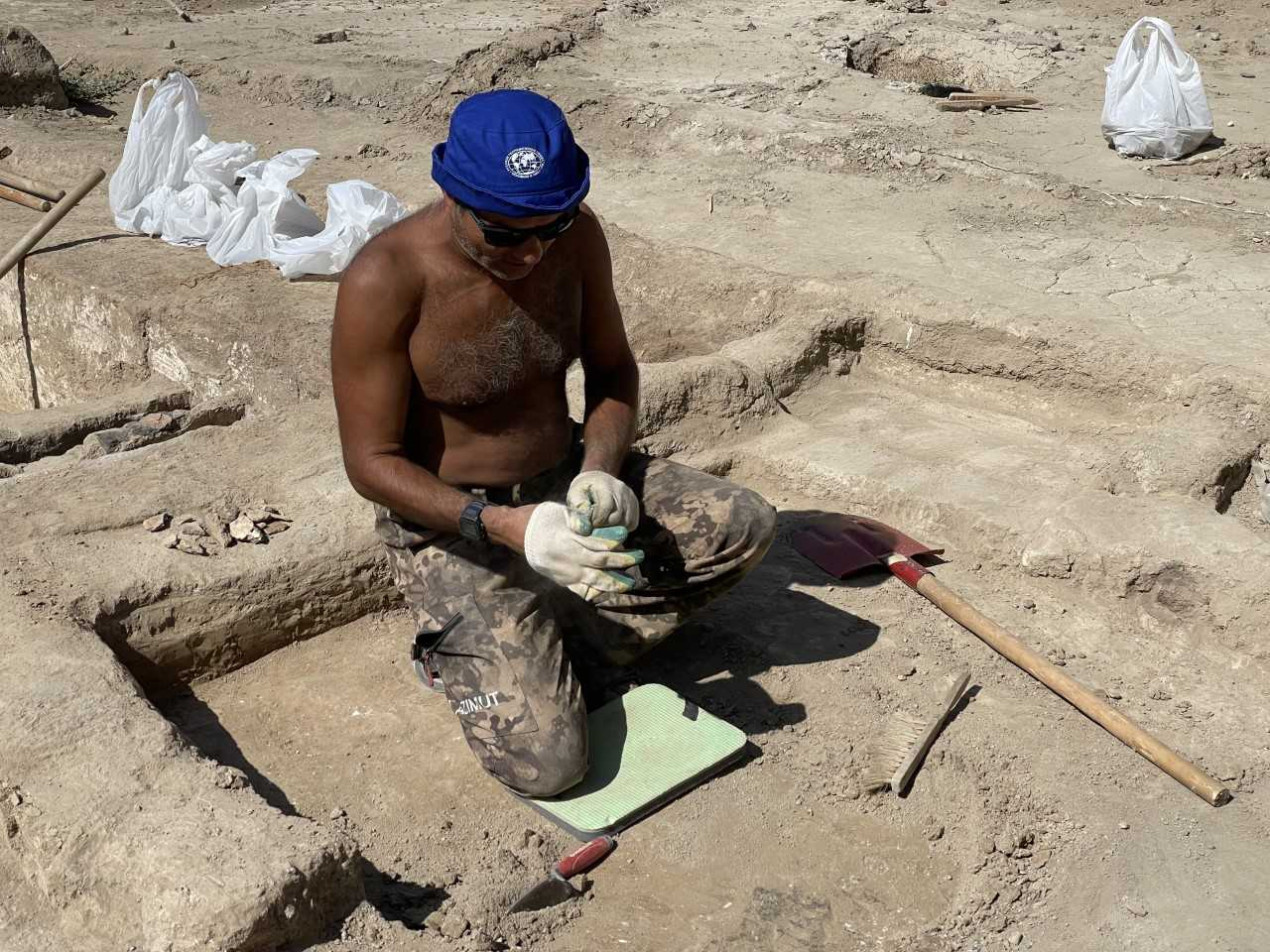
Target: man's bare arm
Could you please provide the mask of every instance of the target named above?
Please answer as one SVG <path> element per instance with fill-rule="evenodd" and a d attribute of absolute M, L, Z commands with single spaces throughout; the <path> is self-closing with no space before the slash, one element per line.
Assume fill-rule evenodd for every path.
<path fill-rule="evenodd" d="M 580 244 L 583 249 L 582 364 L 585 376 L 584 471 L 598 470 L 617 475 L 634 439 L 638 417 L 639 369 L 628 342 L 614 288 L 609 248 L 598 219 L 586 208 L 576 227 L 588 229 Z"/>
<path fill-rule="evenodd" d="M 332 376 L 343 456 L 348 478 L 359 494 L 422 526 L 444 532 L 458 532 L 460 514 L 473 497 L 445 483 L 405 455 L 404 437 L 414 373 L 409 356 L 409 340 L 419 316 L 420 301 L 411 281 L 402 278 L 405 267 L 395 259 L 392 247 L 370 246 L 353 263 L 339 285 L 331 349 Z M 529 512 L 489 506 L 482 520 L 492 540 L 520 551 Z"/>

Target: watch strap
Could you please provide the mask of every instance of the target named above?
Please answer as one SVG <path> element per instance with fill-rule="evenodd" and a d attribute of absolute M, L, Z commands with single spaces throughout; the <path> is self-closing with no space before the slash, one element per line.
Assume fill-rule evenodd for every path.
<path fill-rule="evenodd" d="M 481 513 L 487 507 L 488 503 L 481 500 L 472 500 L 462 511 L 459 522 L 460 534 L 466 540 L 477 543 L 488 543 L 488 535 L 481 519 Z"/>

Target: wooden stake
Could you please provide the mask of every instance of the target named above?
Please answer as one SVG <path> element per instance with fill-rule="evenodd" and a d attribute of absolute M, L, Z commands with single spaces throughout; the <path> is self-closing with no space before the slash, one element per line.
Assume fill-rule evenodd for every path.
<path fill-rule="evenodd" d="M 0 184 L 24 191 L 52 202 L 57 202 L 66 194 L 64 189 L 60 189 L 37 180 L 5 169 L 0 169 Z"/>
<path fill-rule="evenodd" d="M 49 211 L 52 206 L 48 201 L 28 194 L 23 191 L 0 184 L 0 198 L 38 211 L 45 212 Z"/>
<path fill-rule="evenodd" d="M 101 169 L 93 169 L 73 190 L 54 205 L 0 261 L 0 278 L 2 278 L 20 261 L 90 192 L 106 178 L 106 172 Z"/>

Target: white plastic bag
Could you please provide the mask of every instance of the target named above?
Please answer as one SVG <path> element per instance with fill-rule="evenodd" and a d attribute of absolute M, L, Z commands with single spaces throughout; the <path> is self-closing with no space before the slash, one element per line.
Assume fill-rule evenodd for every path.
<path fill-rule="evenodd" d="M 314 235 L 322 230 L 323 222 L 287 184 L 300 175 L 319 155 L 312 149 L 297 149 L 283 152 L 271 159 L 250 164 L 238 173 L 244 180 L 237 196 L 237 206 L 230 214 L 221 229 L 208 243 L 208 255 L 219 265 L 223 266 L 271 259 L 278 240 Z"/>
<path fill-rule="evenodd" d="M 330 275 L 342 272 L 369 238 L 406 216 L 407 211 L 395 197 L 363 181 L 350 180 L 333 184 L 327 188 L 328 209 L 326 226 L 319 234 L 278 242 L 270 260 L 277 264 L 283 276 L 293 278 L 305 273 Z"/>
<path fill-rule="evenodd" d="M 176 245 L 207 245 L 208 254 L 222 266 L 261 260 L 271 260 L 288 278 L 306 274 L 333 274 L 343 270 L 370 237 L 407 214 L 395 197 L 360 180 L 337 183 L 328 187 L 329 216 L 326 225 L 289 185 L 319 156 L 311 149 L 288 150 L 266 161 L 256 161 L 256 148 L 249 143 L 213 142 L 207 134 L 207 122 L 199 110 L 197 90 L 186 76 L 173 72 L 162 81 L 150 80 L 139 90 L 121 163 L 110 182 L 110 201 L 117 225 L 124 230 L 154 235 Z"/>
<path fill-rule="evenodd" d="M 1211 136 L 1213 121 L 1196 61 L 1181 48 L 1170 25 L 1160 18 L 1144 17 L 1134 24 L 1122 40 L 1113 63 L 1106 68 L 1107 77 L 1102 122 L 1103 135 L 1121 154 L 1161 158 L 1178 158 L 1192 152 Z"/>
<path fill-rule="evenodd" d="M 172 73 L 164 81 L 150 80 L 143 84 L 137 96 L 122 159 L 109 184 L 110 205 L 118 227 L 128 231 L 154 235 L 160 233 L 166 204 L 186 184 L 185 175 L 189 165 L 188 148 L 205 134 L 207 126 L 198 106 L 198 94 L 190 80 L 180 73 Z M 142 105 L 149 90 L 154 92 L 147 107 Z"/>
<path fill-rule="evenodd" d="M 236 180 L 244 169 L 256 160 L 257 152 L 255 145 L 245 142 L 212 142 L 206 135 L 190 146 L 188 151 L 189 165 L 185 178 L 186 183 L 206 186 L 215 200 L 221 202 L 233 199 L 236 193 Z"/>

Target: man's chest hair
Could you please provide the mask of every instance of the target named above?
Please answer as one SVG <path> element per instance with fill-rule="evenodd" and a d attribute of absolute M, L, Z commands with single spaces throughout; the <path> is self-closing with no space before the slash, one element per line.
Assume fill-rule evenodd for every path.
<path fill-rule="evenodd" d="M 436 403 L 469 406 L 493 402 L 535 380 L 559 375 L 579 355 L 581 288 L 568 276 L 555 275 L 552 281 L 537 282 L 514 299 L 503 293 L 471 295 L 426 306 L 411 342 L 411 358 L 425 396 Z"/>

